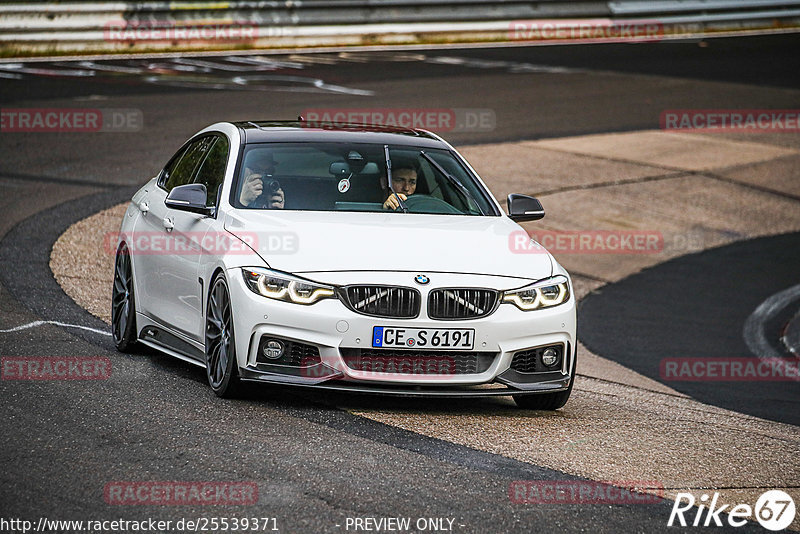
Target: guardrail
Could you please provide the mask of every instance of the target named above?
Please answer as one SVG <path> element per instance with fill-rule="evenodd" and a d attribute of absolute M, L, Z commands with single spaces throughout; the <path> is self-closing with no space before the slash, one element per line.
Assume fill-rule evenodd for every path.
<path fill-rule="evenodd" d="M 531 2 L 511 0 L 307 0 L 303 1 L 235 0 L 187 2 L 66 2 L 0 3 L 0 54 L 77 51 L 135 51 L 204 48 L 264 48 L 310 46 L 491 41 L 599 40 L 642 39 L 642 34 L 629 29 L 650 25 L 650 39 L 654 31 L 661 38 L 737 30 L 770 29 L 785 30 L 800 27 L 800 0 L 619 0 L 610 2 L 558 0 Z"/>

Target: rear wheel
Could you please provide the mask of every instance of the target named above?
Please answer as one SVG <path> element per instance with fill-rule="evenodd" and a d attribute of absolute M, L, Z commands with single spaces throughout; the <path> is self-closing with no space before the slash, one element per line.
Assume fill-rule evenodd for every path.
<path fill-rule="evenodd" d="M 513 398 L 518 407 L 524 409 L 554 411 L 564 406 L 570 397 L 575 378 L 577 355 L 576 351 L 571 373 L 571 379 L 568 388 L 563 391 L 555 393 L 536 394 L 528 395 L 514 395 Z"/>
<path fill-rule="evenodd" d="M 234 332 L 230 296 L 226 280 L 223 274 L 219 273 L 215 278 L 210 288 L 207 307 L 205 330 L 205 347 L 207 378 L 212 389 L 217 396 L 227 398 L 234 397 L 239 392 L 241 384 L 238 374 L 238 367 L 235 351 Z"/>
<path fill-rule="evenodd" d="M 115 268 L 112 295 L 112 334 L 114 343 L 117 349 L 122 352 L 130 352 L 134 347 L 136 340 L 135 305 L 132 268 L 130 255 L 128 247 L 123 243 L 118 249 L 115 259 Z"/>

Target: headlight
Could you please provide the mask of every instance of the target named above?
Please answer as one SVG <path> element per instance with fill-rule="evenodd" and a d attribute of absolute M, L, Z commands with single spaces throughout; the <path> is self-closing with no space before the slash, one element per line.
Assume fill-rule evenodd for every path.
<path fill-rule="evenodd" d="M 268 298 L 300 304 L 309 305 L 326 298 L 336 298 L 333 287 L 318 284 L 289 275 L 261 268 L 242 268 L 243 276 L 247 286 L 254 292 Z"/>
<path fill-rule="evenodd" d="M 502 301 L 512 303 L 522 310 L 527 311 L 551 307 L 556 306 L 565 302 L 569 299 L 570 292 L 568 279 L 565 276 L 559 275 L 519 289 L 503 292 Z"/>

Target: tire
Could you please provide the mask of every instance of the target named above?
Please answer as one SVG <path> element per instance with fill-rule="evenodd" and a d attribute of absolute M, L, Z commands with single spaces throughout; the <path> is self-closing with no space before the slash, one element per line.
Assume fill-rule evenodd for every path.
<path fill-rule="evenodd" d="M 573 361 L 570 384 L 568 388 L 562 392 L 540 394 L 522 395 L 515 395 L 513 398 L 518 407 L 522 409 L 534 410 L 553 411 L 563 407 L 569 399 L 574 384 L 577 358 L 577 349 Z"/>
<path fill-rule="evenodd" d="M 209 384 L 217 397 L 228 398 L 236 397 L 241 389 L 241 382 L 238 373 L 238 367 L 235 350 L 235 340 L 230 295 L 224 273 L 219 273 L 214 279 L 210 287 L 206 309 L 205 336 L 206 372 Z"/>
<path fill-rule="evenodd" d="M 115 258 L 115 265 L 114 280 L 112 288 L 112 322 L 111 327 L 113 340 L 118 352 L 131 352 L 136 344 L 137 334 L 136 327 L 134 287 L 130 251 L 123 242 L 118 248 Z"/>

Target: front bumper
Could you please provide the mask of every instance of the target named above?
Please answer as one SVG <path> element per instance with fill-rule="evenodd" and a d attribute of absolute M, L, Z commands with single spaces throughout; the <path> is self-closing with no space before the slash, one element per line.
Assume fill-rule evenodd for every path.
<path fill-rule="evenodd" d="M 427 317 L 424 304 L 427 291 L 434 288 L 419 288 L 423 293 L 423 311 L 416 319 L 391 319 L 366 316 L 353 312 L 338 300 L 330 299 L 306 306 L 276 301 L 255 294 L 246 287 L 239 269 L 232 269 L 227 272 L 233 307 L 237 358 L 241 379 L 258 382 L 387 395 L 465 397 L 548 393 L 568 389 L 575 368 L 576 350 L 575 299 L 550 309 L 523 312 L 511 304 L 502 304 L 490 315 L 484 318 L 455 321 L 432 320 Z M 490 363 L 478 372 L 455 374 L 430 374 L 365 371 L 351 367 L 347 360 L 352 354 L 367 350 L 375 353 L 371 343 L 373 326 L 405 328 L 470 328 L 475 330 L 474 351 L 491 358 Z M 262 335 L 314 347 L 320 358 L 292 366 L 268 364 L 258 357 Z M 519 372 L 509 366 L 517 352 L 559 344 L 563 349 L 560 367 L 539 372 Z M 469 277 L 464 275 L 438 275 L 442 287 L 471 286 Z M 406 351 L 410 358 L 441 358 L 441 351 Z"/>

